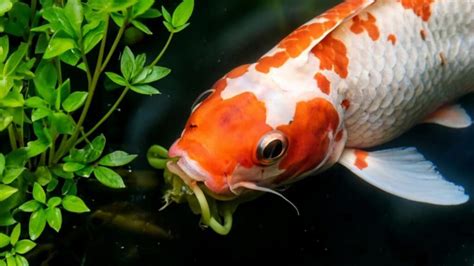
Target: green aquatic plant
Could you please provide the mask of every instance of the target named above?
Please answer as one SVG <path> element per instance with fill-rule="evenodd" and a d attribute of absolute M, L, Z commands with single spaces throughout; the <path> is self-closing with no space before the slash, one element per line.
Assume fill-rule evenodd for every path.
<path fill-rule="evenodd" d="M 129 1 L 113 0 L 33 0 L 29 1 L 11 0 L 1 0 L 0 5 L 0 216 L 0 266 L 29 265 L 24 255 L 34 248 L 38 239 L 47 227 L 57 232 L 61 229 L 63 212 L 81 213 L 88 212 L 87 196 L 78 192 L 77 184 L 83 178 L 94 179 L 108 187 L 117 189 L 125 187 L 123 179 L 113 168 L 129 164 L 137 156 L 123 151 L 116 151 L 103 155 L 107 138 L 102 134 L 97 135 L 97 130 L 113 113 L 129 91 L 147 95 L 160 94 L 152 84 L 168 75 L 171 70 L 157 65 L 167 49 L 174 35 L 187 27 L 194 5 L 194 0 L 182 0 L 171 14 L 164 8 L 154 8 L 155 0 L 133 0 Z M 122 50 L 120 60 L 120 73 L 105 72 L 127 30 L 134 29 L 149 35 L 154 34 L 143 21 L 161 17 L 169 35 L 161 51 L 149 63 L 145 54 L 135 55 L 128 46 Z M 84 127 L 96 90 L 103 88 L 102 84 L 105 76 L 121 90 L 119 97 L 106 113 L 90 128 Z"/>

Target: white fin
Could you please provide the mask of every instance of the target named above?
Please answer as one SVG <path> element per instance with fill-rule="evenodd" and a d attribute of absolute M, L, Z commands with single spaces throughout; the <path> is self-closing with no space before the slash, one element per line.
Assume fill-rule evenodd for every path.
<path fill-rule="evenodd" d="M 463 128 L 468 127 L 473 123 L 470 117 L 467 113 L 464 108 L 463 108 L 458 104 L 455 105 L 446 105 L 441 107 L 437 110 L 428 116 L 422 123 L 433 123 L 452 128 Z"/>
<path fill-rule="evenodd" d="M 410 200 L 440 205 L 455 205 L 465 203 L 470 197 L 465 194 L 463 188 L 445 180 L 439 172 L 435 170 L 435 166 L 424 158 L 415 148 L 398 148 L 372 152 L 367 152 L 359 150 L 347 149 L 343 152 L 339 162 L 361 178 L 367 182 L 387 192 Z"/>

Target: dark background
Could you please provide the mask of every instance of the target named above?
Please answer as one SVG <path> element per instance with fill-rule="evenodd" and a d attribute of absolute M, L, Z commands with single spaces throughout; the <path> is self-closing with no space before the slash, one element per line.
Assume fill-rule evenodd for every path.
<path fill-rule="evenodd" d="M 191 104 L 199 93 L 211 87 L 213 83 L 235 66 L 253 62 L 292 30 L 339 1 L 291 0 L 276 0 L 240 1 L 234 0 L 198 1 L 189 28 L 177 35 L 160 64 L 172 68 L 172 74 L 156 84 L 163 94 L 151 97 L 130 94 L 120 109 L 101 129 L 105 133 L 112 148 L 121 149 L 141 155 L 130 169 L 126 191 L 113 191 L 102 188 L 91 181 L 80 184 L 80 191 L 93 209 L 103 209 L 142 222 L 162 227 L 171 235 L 171 239 L 149 234 L 145 230 L 136 232 L 111 220 L 98 219 L 92 215 L 68 215 L 61 235 L 50 234 L 49 242 L 54 248 L 43 257 L 49 256 L 51 265 L 183 265 L 187 264 L 212 265 L 249 265 L 255 263 L 292 265 L 474 265 L 474 202 L 452 207 L 436 206 L 408 201 L 386 193 L 366 183 L 339 165 L 319 175 L 310 177 L 295 184 L 283 193 L 299 208 L 300 216 L 285 202 L 273 195 L 265 195 L 252 202 L 241 205 L 234 215 L 234 224 L 231 233 L 224 237 L 199 226 L 199 217 L 192 214 L 187 205 L 173 205 L 161 212 L 157 210 L 162 206 L 160 186 L 162 173 L 151 169 L 146 162 L 145 155 L 149 145 L 158 144 L 168 147 L 180 133 L 189 114 Z M 465 187 L 468 194 L 474 194 L 474 145 L 472 141 L 474 127 L 458 130 L 432 125 L 420 125 L 384 147 L 416 146 L 450 180 Z M 155 34 L 132 46 L 132 50 L 156 55 L 167 37 L 160 22 L 150 24 Z M 91 118 L 105 112 L 118 96 L 118 92 L 108 93 L 101 91 L 91 113 Z M 470 96 L 460 101 L 470 114 L 474 114 L 474 97 Z"/>

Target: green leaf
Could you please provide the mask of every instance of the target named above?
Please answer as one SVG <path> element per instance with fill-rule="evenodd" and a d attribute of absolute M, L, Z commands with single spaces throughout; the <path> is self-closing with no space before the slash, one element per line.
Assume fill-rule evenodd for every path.
<path fill-rule="evenodd" d="M 58 165 L 52 168 L 51 167 L 51 172 L 52 171 L 54 175 L 61 177 L 68 180 L 72 179 L 74 176 L 74 174 L 69 172 L 65 172 L 62 167 Z"/>
<path fill-rule="evenodd" d="M 19 223 L 18 222 L 12 231 L 10 235 L 10 244 L 14 247 L 19 239 L 21 232 L 21 224 Z"/>
<path fill-rule="evenodd" d="M 68 0 L 64 8 L 64 13 L 67 18 L 68 18 L 71 25 L 76 35 L 76 36 L 80 36 L 81 32 L 81 28 L 84 17 L 81 1 L 79 0 Z"/>
<path fill-rule="evenodd" d="M 50 192 L 54 191 L 59 183 L 58 179 L 56 178 L 52 178 L 50 182 L 48 184 L 46 189 L 49 193 Z"/>
<path fill-rule="evenodd" d="M 47 20 L 50 24 L 52 29 L 54 32 L 58 32 L 62 31 L 68 35 L 72 37 L 75 37 L 75 31 L 73 25 L 72 25 L 70 20 L 67 16 L 65 10 L 59 7 L 55 6 L 51 6 L 44 9 L 43 14 L 43 18 Z"/>
<path fill-rule="evenodd" d="M 137 20 L 132 20 L 131 23 L 138 29 L 146 34 L 151 35 L 153 34 L 151 30 L 144 24 L 141 22 Z"/>
<path fill-rule="evenodd" d="M 8 55 L 9 51 L 9 42 L 8 35 L 3 35 L 5 36 L 0 37 L 0 63 L 3 63 L 6 59 Z"/>
<path fill-rule="evenodd" d="M 153 66 L 151 67 L 145 67 L 138 76 L 134 79 L 133 83 L 136 84 L 144 84 L 154 82 L 163 78 L 167 76 L 171 71 L 169 68 L 158 66 Z"/>
<path fill-rule="evenodd" d="M 1 152 L 0 154 L 0 176 L 2 176 L 5 169 L 5 157 Z"/>
<path fill-rule="evenodd" d="M 75 174 L 82 177 L 89 178 L 92 173 L 94 169 L 92 166 L 87 166 L 83 168 L 82 169 L 75 172 Z"/>
<path fill-rule="evenodd" d="M 80 65 L 77 65 L 77 64 L 81 58 L 81 54 L 79 49 L 73 49 L 69 50 L 60 55 L 60 57 L 61 61 L 69 65 L 78 67 L 78 69 Z M 83 64 L 85 63 L 80 63 Z"/>
<path fill-rule="evenodd" d="M 9 11 L 8 16 L 9 17 L 4 24 L 5 28 L 4 29 L 5 33 L 19 37 L 25 37 L 29 26 L 29 22 L 31 15 L 31 10 L 28 4 L 13 0 L 13 8 Z"/>
<path fill-rule="evenodd" d="M 7 266 L 17 266 L 16 263 L 15 257 L 12 255 L 8 256 L 6 256 L 6 258 Z"/>
<path fill-rule="evenodd" d="M 164 26 L 166 27 L 169 32 L 174 33 L 175 33 L 175 29 L 172 24 L 167 21 L 163 21 Z"/>
<path fill-rule="evenodd" d="M 121 76 L 115 73 L 111 72 L 107 72 L 105 73 L 108 78 L 115 83 L 122 86 L 126 86 L 127 83 L 125 79 Z"/>
<path fill-rule="evenodd" d="M 171 23 L 172 18 L 171 17 L 170 13 L 168 12 L 164 6 L 162 6 L 162 12 L 161 12 L 165 21 Z"/>
<path fill-rule="evenodd" d="M 6 129 L 10 124 L 13 120 L 13 116 L 7 111 L 2 109 L 0 109 L 0 131 L 2 131 Z"/>
<path fill-rule="evenodd" d="M 67 172 L 74 172 L 82 169 L 86 166 L 80 163 L 74 162 L 67 162 L 63 164 L 63 170 Z"/>
<path fill-rule="evenodd" d="M 75 123 L 71 116 L 65 114 L 60 112 L 58 112 L 53 114 L 52 119 L 52 124 L 59 134 L 67 134 L 71 135 L 74 131 L 75 127 Z"/>
<path fill-rule="evenodd" d="M 106 167 L 99 166 L 95 168 L 93 172 L 97 180 L 106 186 L 113 188 L 122 188 L 126 187 L 121 176 L 111 169 Z"/>
<path fill-rule="evenodd" d="M 183 25 L 178 27 L 175 27 L 173 31 L 175 33 L 177 33 L 183 30 L 191 24 L 187 23 Z"/>
<path fill-rule="evenodd" d="M 11 10 L 11 9 L 13 5 L 13 3 L 9 0 L 5 0 L 7 1 L 2 1 L 0 4 L 0 16 L 4 16 L 4 14 Z"/>
<path fill-rule="evenodd" d="M 90 162 L 94 161 L 98 159 L 102 153 L 104 149 L 106 141 L 105 136 L 102 134 L 94 138 L 94 139 L 86 148 L 88 153 L 86 162 Z"/>
<path fill-rule="evenodd" d="M 19 209 L 20 210 L 24 212 L 34 212 L 38 210 L 38 209 L 42 207 L 42 204 L 39 202 L 35 200 L 29 200 L 18 207 Z"/>
<path fill-rule="evenodd" d="M 16 51 L 9 56 L 9 57 L 6 61 L 5 65 L 3 69 L 3 74 L 4 76 L 8 76 L 12 74 L 16 70 L 18 66 L 21 62 L 26 54 L 27 50 L 28 47 L 26 43 L 21 43 Z"/>
<path fill-rule="evenodd" d="M 8 185 L 14 181 L 24 172 L 25 168 L 7 168 L 6 172 L 4 174 L 2 181 L 3 183 Z"/>
<path fill-rule="evenodd" d="M 0 99 L 0 107 L 13 107 L 11 108 L 17 107 L 21 107 L 24 105 L 24 101 L 23 94 L 20 93 L 16 91 L 11 91 L 2 99 Z"/>
<path fill-rule="evenodd" d="M 0 201 L 4 201 L 5 200 L 17 192 L 18 190 L 17 188 L 9 186 L 4 184 L 0 184 Z"/>
<path fill-rule="evenodd" d="M 135 66 L 135 58 L 132 52 L 128 46 L 126 46 L 121 56 L 120 65 L 121 72 L 123 76 L 127 81 L 131 79 L 134 72 Z"/>
<path fill-rule="evenodd" d="M 41 140 L 36 140 L 34 141 L 30 141 L 27 143 L 27 147 L 25 149 L 27 158 L 31 158 L 36 156 L 47 150 L 48 146 L 49 148 L 50 143 L 46 143 L 45 141 Z"/>
<path fill-rule="evenodd" d="M 121 151 L 115 151 L 105 156 L 98 162 L 100 165 L 107 166 L 115 167 L 117 166 L 121 166 L 125 165 L 129 163 L 137 157 L 137 155 L 128 154 L 128 153 Z"/>
<path fill-rule="evenodd" d="M 63 105 L 63 109 L 67 112 L 72 112 L 80 108 L 84 103 L 87 98 L 88 94 L 87 92 L 81 91 L 76 91 L 69 95 L 65 100 L 62 105 Z"/>
<path fill-rule="evenodd" d="M 75 182 L 71 179 L 67 179 L 69 180 L 65 180 L 65 181 L 62 188 L 61 193 L 62 191 L 62 195 L 76 195 L 77 193 L 77 186 Z"/>
<path fill-rule="evenodd" d="M 144 85 L 134 85 L 130 87 L 130 89 L 140 94 L 151 95 L 156 94 L 160 94 L 160 92 L 152 86 L 143 84 Z"/>
<path fill-rule="evenodd" d="M 51 207 L 46 210 L 47 223 L 48 221 L 49 226 L 57 232 L 59 232 L 60 229 L 62 224 L 62 216 L 61 211 L 59 208 L 53 207 Z"/>
<path fill-rule="evenodd" d="M 37 41 L 36 40 L 36 44 L 34 52 L 36 54 L 41 54 L 45 52 L 47 47 L 49 43 L 49 41 L 47 36 L 45 33 L 41 33 L 43 34 L 40 34 Z M 44 26 L 46 26 L 45 24 Z M 49 27 L 48 28 L 49 30 Z"/>
<path fill-rule="evenodd" d="M 29 231 L 30 239 L 35 240 L 40 236 L 44 229 L 46 225 L 46 214 L 44 210 L 43 209 L 39 209 L 31 214 L 29 222 Z"/>
<path fill-rule="evenodd" d="M 36 245 L 36 243 L 30 240 L 26 239 L 16 242 L 18 243 L 15 245 L 15 249 L 16 253 L 20 254 L 24 254 L 28 252 L 33 249 Z"/>
<path fill-rule="evenodd" d="M 132 8 L 132 17 L 134 18 L 139 16 L 143 14 L 153 6 L 154 0 L 139 0 Z"/>
<path fill-rule="evenodd" d="M 98 10 L 101 12 L 110 13 L 122 10 L 124 10 L 138 2 L 138 0 L 89 0 L 88 5 L 93 9 Z"/>
<path fill-rule="evenodd" d="M 122 27 L 122 25 L 123 25 L 125 21 L 125 17 L 121 13 L 115 12 L 111 14 L 111 17 L 114 22 L 118 27 Z"/>
<path fill-rule="evenodd" d="M 65 80 L 62 85 L 57 89 L 57 93 L 55 105 L 56 110 L 59 110 L 61 106 L 61 103 L 65 101 L 66 98 L 70 95 L 71 87 L 70 83 L 70 79 Z"/>
<path fill-rule="evenodd" d="M 33 186 L 33 198 L 37 201 L 41 203 L 46 204 L 46 195 L 44 190 L 40 184 L 36 182 L 35 182 Z"/>
<path fill-rule="evenodd" d="M 105 32 L 105 24 L 101 21 L 94 29 L 88 30 L 88 31 L 84 36 L 83 41 L 84 49 L 86 54 L 90 51 L 101 41 L 104 36 Z M 89 24 L 84 26 L 84 27 L 86 31 L 86 27 L 91 24 Z"/>
<path fill-rule="evenodd" d="M 2 233 L 0 233 L 0 248 L 3 248 L 9 245 L 10 243 L 10 238 L 9 236 Z"/>
<path fill-rule="evenodd" d="M 53 37 L 50 41 L 48 46 L 43 56 L 44 59 L 47 59 L 52 58 L 58 56 L 71 49 L 76 48 L 76 45 L 74 40 L 69 38 Z"/>
<path fill-rule="evenodd" d="M 47 102 L 38 96 L 34 96 L 29 98 L 25 100 L 25 106 L 31 108 L 41 108 L 39 107 L 47 108 Z"/>
<path fill-rule="evenodd" d="M 16 256 L 15 254 L 15 258 L 16 266 L 29 266 L 29 264 L 26 258 L 22 256 L 17 254 Z"/>
<path fill-rule="evenodd" d="M 35 86 L 37 92 L 39 96 L 48 102 L 49 104 L 54 105 L 55 101 L 54 92 L 54 88 L 56 87 L 57 79 L 57 72 L 52 62 L 48 60 L 42 60 L 36 69 L 35 74 L 35 78 L 33 79 Z"/>
<path fill-rule="evenodd" d="M 83 200 L 76 196 L 71 195 L 67 195 L 63 198 L 62 205 L 65 210 L 75 213 L 80 213 L 89 212 L 90 210 L 83 201 Z"/>
<path fill-rule="evenodd" d="M 55 207 L 59 206 L 61 204 L 62 200 L 60 197 L 54 196 L 56 197 L 51 197 L 48 201 L 47 203 L 48 207 L 52 208 Z"/>
<path fill-rule="evenodd" d="M 159 10 L 154 8 L 151 8 L 146 11 L 146 12 L 141 15 L 138 16 L 138 18 L 146 19 L 157 18 L 161 16 L 162 15 L 160 11 Z"/>
<path fill-rule="evenodd" d="M 183 25 L 187 23 L 192 14 L 194 6 L 194 0 L 183 0 L 176 8 L 173 13 L 171 23 L 175 28 Z"/>
<path fill-rule="evenodd" d="M 31 118 L 32 122 L 34 122 L 46 117 L 50 115 L 51 114 L 51 110 L 44 108 L 37 108 L 39 109 L 35 109 L 32 111 L 32 115 Z"/>
<path fill-rule="evenodd" d="M 34 174 L 38 183 L 42 186 L 44 186 L 50 183 L 52 179 L 52 175 L 47 166 L 39 166 L 36 170 Z"/>

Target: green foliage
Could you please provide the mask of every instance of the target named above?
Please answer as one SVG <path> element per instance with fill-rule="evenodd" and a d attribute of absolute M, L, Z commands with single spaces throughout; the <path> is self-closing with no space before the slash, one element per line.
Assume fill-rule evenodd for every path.
<path fill-rule="evenodd" d="M 163 22 L 170 33 L 162 49 L 150 62 L 145 54 L 134 53 L 130 47 L 118 48 L 126 29 L 131 28 L 152 36 L 154 30 L 146 24 L 147 20 L 161 18 L 162 14 L 156 7 L 155 0 L 66 0 L 62 1 L 36 0 L 27 3 L 17 0 L 2 0 L 0 4 L 0 103 L 0 142 L 10 145 L 9 149 L 3 149 L 0 153 L 0 256 L 0 265 L 29 265 L 24 255 L 35 248 L 37 239 L 47 230 L 59 232 L 62 226 L 63 212 L 76 213 L 89 212 L 87 195 L 80 194 L 77 184 L 86 177 L 113 189 L 125 188 L 125 182 L 114 168 L 126 166 L 138 156 L 121 151 L 106 152 L 106 137 L 95 132 L 115 111 L 128 91 L 149 95 L 160 93 L 153 84 L 170 74 L 171 70 L 157 64 L 167 48 L 173 35 L 188 26 L 194 4 L 194 0 L 183 0 L 170 15 L 163 6 Z M 122 89 L 120 95 L 107 113 L 90 129 L 83 127 L 96 90 L 101 89 L 105 76 Z M 107 72 L 107 68 L 111 59 L 120 52 L 120 73 Z M 72 66 L 64 69 L 64 64 Z M 84 77 L 76 80 L 79 74 Z M 24 213 L 17 217 L 16 212 Z"/>

